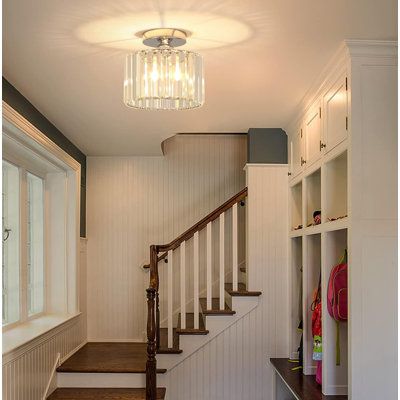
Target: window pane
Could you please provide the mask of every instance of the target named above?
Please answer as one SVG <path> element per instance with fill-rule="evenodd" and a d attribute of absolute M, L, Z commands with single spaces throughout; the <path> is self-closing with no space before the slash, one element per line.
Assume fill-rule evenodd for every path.
<path fill-rule="evenodd" d="M 15 166 L 3 160 L 2 179 L 2 217 L 3 239 L 2 268 L 2 298 L 3 302 L 2 313 L 2 321 L 3 325 L 15 322 L 19 320 L 20 294 L 19 296 L 20 286 L 20 271 L 19 248 L 20 235 L 19 224 L 19 169 Z"/>
<path fill-rule="evenodd" d="M 28 316 L 42 312 L 44 307 L 44 190 L 43 179 L 29 173 L 27 175 L 28 195 L 27 236 L 27 243 L 28 289 Z"/>

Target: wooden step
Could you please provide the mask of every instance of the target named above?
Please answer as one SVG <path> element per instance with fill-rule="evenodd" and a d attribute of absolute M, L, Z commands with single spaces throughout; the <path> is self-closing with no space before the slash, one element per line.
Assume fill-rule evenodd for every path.
<path fill-rule="evenodd" d="M 181 324 L 181 314 L 179 314 L 178 323 L 178 327 L 175 331 L 180 335 L 205 335 L 209 333 L 209 332 L 205 327 L 203 318 L 201 314 L 199 314 L 199 329 L 194 329 L 194 313 L 186 313 L 186 327 L 187 328 L 183 329 L 180 328 Z"/>
<path fill-rule="evenodd" d="M 146 400 L 146 388 L 133 388 L 131 389 L 113 388 L 57 388 L 46 400 Z M 166 390 L 165 388 L 157 388 L 157 400 L 162 400 L 165 398 Z"/>
<path fill-rule="evenodd" d="M 237 291 L 233 291 L 232 287 L 232 283 L 226 283 L 225 285 L 225 289 L 228 293 L 229 295 L 234 296 L 260 296 L 262 293 L 259 291 L 248 291 L 246 290 L 246 286 L 242 283 L 238 283 L 238 289 Z"/>
<path fill-rule="evenodd" d="M 173 346 L 172 348 L 168 348 L 168 329 L 166 328 L 160 328 L 160 347 L 157 351 L 158 354 L 178 354 L 182 353 L 182 351 L 179 347 L 179 335 L 176 331 L 176 328 L 173 329 Z"/>
<path fill-rule="evenodd" d="M 93 373 L 145 373 L 147 357 L 147 343 L 127 343 L 101 342 L 97 343 L 93 342 L 89 342 L 69 358 L 60 366 L 57 368 L 57 372 L 70 372 Z M 165 373 L 166 369 L 158 369 L 157 373 Z"/>
<path fill-rule="evenodd" d="M 207 299 L 205 298 L 200 298 L 199 300 L 201 308 L 202 308 L 202 313 L 205 315 L 232 315 L 236 313 L 235 311 L 231 310 L 227 304 L 225 302 L 225 309 L 220 311 L 219 306 L 219 298 L 212 298 L 212 308 L 211 310 L 207 310 Z"/>

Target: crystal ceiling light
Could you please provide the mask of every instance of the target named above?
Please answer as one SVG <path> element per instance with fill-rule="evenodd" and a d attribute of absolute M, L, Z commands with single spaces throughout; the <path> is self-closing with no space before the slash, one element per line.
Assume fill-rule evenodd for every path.
<path fill-rule="evenodd" d="M 138 109 L 159 110 L 179 110 L 200 107 L 204 104 L 204 73 L 202 56 L 196 53 L 184 50 L 176 50 L 175 47 L 185 45 L 188 34 L 182 30 L 161 28 L 145 31 L 138 34 L 143 38 L 143 43 L 153 49 L 137 51 L 126 56 L 124 87 L 124 102 L 127 106 Z"/>

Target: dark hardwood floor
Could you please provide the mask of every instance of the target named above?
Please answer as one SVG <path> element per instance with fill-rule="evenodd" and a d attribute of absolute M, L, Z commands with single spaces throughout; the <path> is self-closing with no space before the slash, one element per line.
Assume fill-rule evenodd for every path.
<path fill-rule="evenodd" d="M 225 309 L 220 311 L 219 306 L 219 298 L 212 298 L 212 306 L 211 310 L 207 310 L 207 299 L 205 298 L 200 298 L 199 300 L 203 315 L 232 315 L 236 313 L 235 311 L 231 310 L 227 304 L 225 304 Z"/>
<path fill-rule="evenodd" d="M 168 348 L 168 332 L 167 328 L 160 328 L 160 347 L 158 351 L 156 352 L 159 354 L 178 354 L 182 353 L 182 351 L 179 347 L 179 335 L 176 331 L 176 328 L 173 329 L 173 346 L 172 348 Z"/>
<path fill-rule="evenodd" d="M 194 313 L 186 313 L 186 327 L 185 329 L 181 329 L 181 314 L 179 314 L 178 323 L 178 327 L 176 331 L 178 334 L 189 335 L 187 334 L 200 335 L 204 335 L 209 333 L 209 332 L 205 327 L 204 321 L 203 317 L 201 313 L 199 315 L 199 329 L 195 329 L 194 326 Z"/>
<path fill-rule="evenodd" d="M 260 296 L 262 293 L 259 291 L 248 291 L 246 290 L 246 286 L 242 283 L 238 283 L 238 289 L 237 291 L 233 291 L 233 287 L 232 283 L 226 283 L 225 286 L 225 290 L 232 296 Z"/>
<path fill-rule="evenodd" d="M 146 343 L 121 343 L 103 342 L 99 343 L 89 342 L 63 363 L 57 370 L 59 372 L 116 373 L 144 373 L 147 359 L 146 347 Z M 165 373 L 166 369 L 158 369 L 157 373 Z"/>
<path fill-rule="evenodd" d="M 270 361 L 275 369 L 298 398 L 302 400 L 346 400 L 349 396 L 341 395 L 326 396 L 322 394 L 320 385 L 316 381 L 314 375 L 304 375 L 301 370 L 292 371 L 294 364 L 289 362 L 287 358 L 271 358 Z"/>
<path fill-rule="evenodd" d="M 46 400 L 145 400 L 146 397 L 144 388 L 136 389 L 128 389 L 106 388 L 99 389 L 91 388 L 58 388 Z M 165 388 L 159 388 L 157 391 L 157 400 L 164 400 L 166 391 Z"/>

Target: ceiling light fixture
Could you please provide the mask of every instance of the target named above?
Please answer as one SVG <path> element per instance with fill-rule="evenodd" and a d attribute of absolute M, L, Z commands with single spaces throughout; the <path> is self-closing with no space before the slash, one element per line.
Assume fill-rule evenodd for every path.
<path fill-rule="evenodd" d="M 162 28 L 137 33 L 143 40 L 144 44 L 155 49 L 140 50 L 126 56 L 124 91 L 124 102 L 127 106 L 138 109 L 159 110 L 179 110 L 200 107 L 204 104 L 204 80 L 203 59 L 200 54 L 184 50 L 176 50 L 175 47 L 185 45 L 188 32 L 176 29 Z"/>

